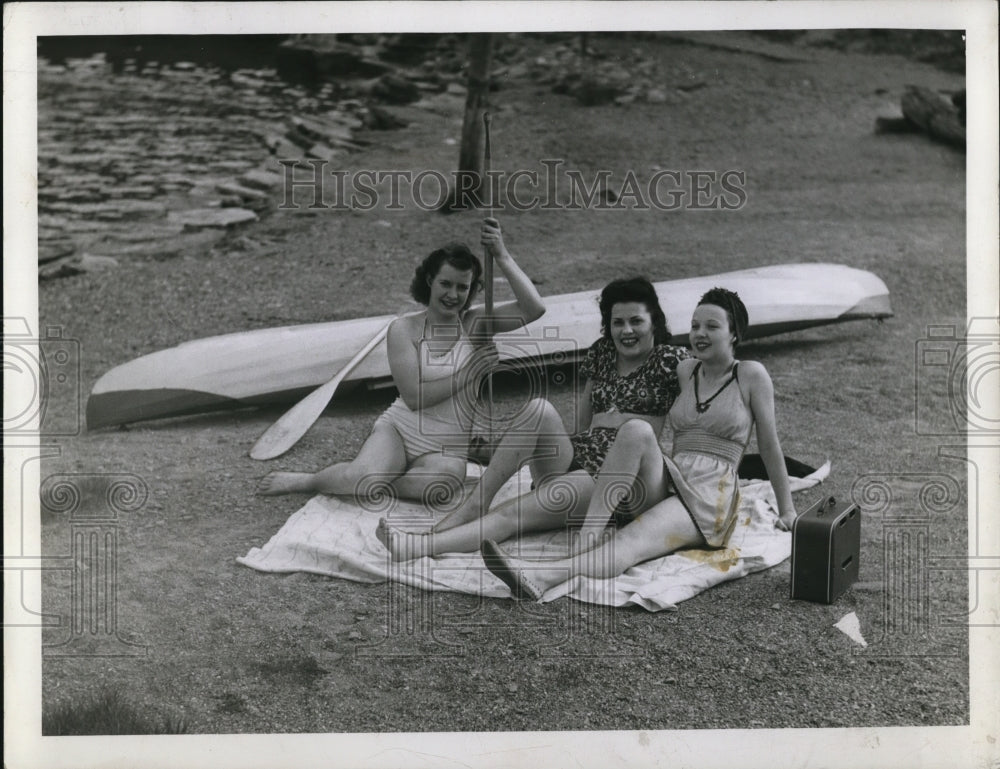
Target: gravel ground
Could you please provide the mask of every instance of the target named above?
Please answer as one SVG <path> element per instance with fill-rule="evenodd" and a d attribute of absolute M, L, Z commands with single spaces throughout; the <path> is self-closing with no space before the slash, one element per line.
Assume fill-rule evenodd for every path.
<path fill-rule="evenodd" d="M 728 35 L 741 54 L 698 35 L 668 40 L 591 41 L 613 57 L 640 46 L 666 80 L 668 102 L 586 107 L 526 77 L 504 81 L 494 96 L 494 166 L 541 170 L 540 158 L 558 158 L 588 174 L 606 167 L 618 181 L 628 169 L 740 169 L 746 172 L 747 205 L 737 211 L 527 211 L 502 214 L 508 246 L 546 295 L 594 288 L 627 272 L 662 280 L 784 262 L 838 262 L 874 271 L 889 285 L 896 316 L 883 324 L 857 323 L 791 334 L 754 344 L 743 355 L 764 361 L 776 384 L 779 430 L 786 453 L 808 462 L 834 461 L 826 487 L 799 495 L 799 510 L 824 492 L 848 496 L 857 478 L 883 475 L 893 502 L 865 508 L 860 582 L 832 607 L 788 600 L 788 564 L 709 590 L 668 613 L 603 608 L 563 601 L 540 606 L 298 575 L 264 575 L 238 565 L 234 558 L 267 541 L 301 502 L 253 496 L 254 483 L 268 470 L 316 467 L 353 455 L 390 395 L 340 399 L 290 453 L 264 466 L 245 454 L 282 408 L 164 421 L 58 439 L 60 454 L 43 462 L 43 474 L 129 473 L 142 477 L 150 489 L 145 506 L 119 520 L 118 621 L 122 636 L 147 648 L 144 656 L 44 658 L 43 695 L 47 709 L 124 682 L 136 704 L 154 714 L 182 717 L 196 733 L 700 729 L 957 725 L 969 723 L 968 629 L 946 619 L 966 613 L 968 580 L 961 572 L 911 570 L 924 602 L 899 592 L 899 558 L 884 545 L 902 511 L 920 510 L 919 545 L 935 556 L 966 554 L 966 463 L 939 455 L 942 439 L 915 434 L 915 399 L 945 420 L 947 389 L 914 361 L 929 324 L 965 325 L 965 157 L 920 135 L 874 135 L 875 117 L 895 113 L 905 83 L 957 90 L 963 77 L 901 56 Z M 110 367 L 142 354 L 203 336 L 270 326 L 394 312 L 405 300 L 409 272 L 421 256 L 446 239 L 476 240 L 477 212 L 443 216 L 410 208 L 399 211 L 275 211 L 209 250 L 163 261 L 132 259 L 117 269 L 46 282 L 40 286 L 41 325 L 55 324 L 81 345 L 81 392 Z M 348 160 L 351 169 L 450 169 L 456 160 L 463 99 L 457 97 L 432 110 L 402 108 L 410 128 L 368 135 L 373 144 Z M 50 555 L 69 552 L 68 522 L 51 515 L 43 520 L 43 545 Z M 68 613 L 69 579 L 46 577 L 45 611 Z M 860 648 L 832 625 L 853 610 L 870 645 Z M 682 70 L 705 84 L 682 92 L 669 79 Z M 928 503 L 922 485 L 939 476 L 947 492 Z M 505 404 L 525 396 L 514 382 L 497 389 Z M 556 388 L 551 397 L 567 414 L 572 393 Z M 72 418 L 75 402 L 52 404 L 62 418 Z M 65 638 L 65 628 L 45 631 L 47 644 Z M 389 632 L 399 621 L 414 632 Z"/>

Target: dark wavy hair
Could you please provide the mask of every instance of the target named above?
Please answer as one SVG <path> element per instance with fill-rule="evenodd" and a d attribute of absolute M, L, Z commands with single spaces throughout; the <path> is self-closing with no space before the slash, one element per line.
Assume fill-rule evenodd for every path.
<path fill-rule="evenodd" d="M 632 302 L 644 304 L 651 317 L 653 327 L 655 344 L 664 344 L 670 341 L 671 333 L 667 324 L 665 314 L 661 307 L 655 289 L 649 280 L 644 277 L 639 276 L 612 281 L 602 290 L 599 302 L 601 317 L 601 333 L 603 337 L 610 338 L 610 318 L 614 304 Z"/>
<path fill-rule="evenodd" d="M 747 308 L 737 293 L 724 288 L 716 287 L 705 293 L 699 301 L 698 305 L 710 304 L 722 308 L 727 314 L 730 330 L 736 338 L 734 348 L 744 340 L 748 326 L 749 319 Z"/>
<path fill-rule="evenodd" d="M 478 259 L 464 243 L 452 242 L 431 252 L 416 269 L 410 287 L 410 294 L 418 302 L 426 306 L 430 300 L 430 284 L 437 275 L 443 264 L 447 263 L 457 270 L 473 272 L 472 286 L 466 302 L 462 309 L 463 311 L 469 307 L 477 292 L 482 287 L 482 265 Z"/>

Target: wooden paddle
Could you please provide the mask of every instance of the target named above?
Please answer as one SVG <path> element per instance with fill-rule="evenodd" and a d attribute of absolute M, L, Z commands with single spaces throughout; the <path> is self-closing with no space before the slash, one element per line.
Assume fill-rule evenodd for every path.
<path fill-rule="evenodd" d="M 308 431 L 326 407 L 343 379 L 386 337 L 391 320 L 329 381 L 315 390 L 290 409 L 261 436 L 248 453 L 254 460 L 265 460 L 274 458 L 286 452 Z"/>
<path fill-rule="evenodd" d="M 492 343 L 493 333 L 494 290 L 493 263 L 492 252 L 487 248 L 484 255 L 485 313 L 484 324 L 487 341 Z M 493 197 L 490 173 L 491 169 L 491 136 L 490 132 L 491 120 L 489 112 L 483 112 L 484 128 L 484 174 L 489 190 L 488 215 L 492 219 L 494 214 L 493 207 Z M 492 451 L 493 441 L 492 417 L 493 407 L 493 383 L 492 372 L 487 372 L 486 377 L 487 400 L 486 407 L 486 417 L 487 445 Z"/>

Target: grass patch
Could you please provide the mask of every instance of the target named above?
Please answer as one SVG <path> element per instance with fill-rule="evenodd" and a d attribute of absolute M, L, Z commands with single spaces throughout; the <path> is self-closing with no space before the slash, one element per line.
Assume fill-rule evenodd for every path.
<path fill-rule="evenodd" d="M 142 713 L 119 689 L 111 688 L 89 695 L 83 699 L 60 703 L 55 707 L 43 709 L 42 734 L 48 736 L 118 735 L 153 734 L 182 734 L 187 732 L 187 722 L 181 717 Z"/>

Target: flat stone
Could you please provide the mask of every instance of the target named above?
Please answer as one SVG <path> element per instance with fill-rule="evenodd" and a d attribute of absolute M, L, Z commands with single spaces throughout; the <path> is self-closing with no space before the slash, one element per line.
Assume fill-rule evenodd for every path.
<path fill-rule="evenodd" d="M 111 240 L 126 243 L 147 242 L 159 239 L 169 239 L 179 235 L 185 230 L 181 224 L 150 224 L 144 225 L 141 229 L 116 232 L 110 235 Z"/>
<path fill-rule="evenodd" d="M 160 190 L 154 186 L 144 185 L 129 185 L 127 186 L 113 187 L 107 190 L 108 196 L 112 198 L 147 199 L 154 198 L 159 194 Z"/>
<path fill-rule="evenodd" d="M 414 84 L 420 91 L 434 93 L 441 91 L 441 87 L 439 83 L 426 80 L 414 80 Z"/>
<path fill-rule="evenodd" d="M 188 187 L 192 187 L 199 183 L 198 178 L 186 174 L 174 172 L 166 172 L 159 179 L 166 182 L 183 185 Z"/>
<path fill-rule="evenodd" d="M 392 130 L 406 127 L 408 123 L 386 108 L 373 105 L 369 109 L 367 125 L 371 130 Z"/>
<path fill-rule="evenodd" d="M 252 211 L 235 207 L 213 209 L 199 209 L 177 212 L 171 212 L 168 216 L 168 220 L 182 224 L 186 230 L 190 230 L 206 228 L 227 228 L 240 224 L 258 220 L 258 215 Z"/>
<path fill-rule="evenodd" d="M 110 157 L 104 153 L 78 153 L 53 156 L 53 160 L 60 165 L 73 166 L 92 165 L 101 164 L 110 160 Z"/>
<path fill-rule="evenodd" d="M 279 73 L 283 75 L 300 76 L 304 72 L 329 76 L 353 76 L 370 77 L 386 71 L 389 65 L 367 54 L 366 49 L 343 44 L 332 35 L 328 36 L 310 35 L 285 41 L 277 50 L 276 64 Z"/>
<path fill-rule="evenodd" d="M 343 154 L 344 150 L 337 148 L 333 148 L 327 145 L 321 143 L 317 143 L 309 148 L 306 153 L 307 157 L 317 158 L 324 160 L 331 160 L 338 156 Z"/>
<path fill-rule="evenodd" d="M 465 99 L 455 94 L 451 94 L 445 91 L 431 96 L 427 96 L 421 99 L 411 106 L 437 114 L 446 115 L 461 114 L 464 109 Z"/>
<path fill-rule="evenodd" d="M 268 195 L 258 189 L 250 188 L 234 182 L 217 184 L 216 189 L 220 192 L 230 195 L 234 195 L 242 199 L 257 200 L 268 200 Z"/>
<path fill-rule="evenodd" d="M 337 109 L 328 111 L 322 114 L 324 119 L 347 127 L 351 129 L 359 129 L 363 127 L 363 121 L 341 110 Z M 353 101 L 344 101 L 343 105 L 353 104 Z M 353 105 L 359 107 L 363 105 L 357 104 Z"/>
<path fill-rule="evenodd" d="M 304 157 L 306 149 L 288 140 L 283 137 L 279 137 L 278 141 L 274 142 L 268 141 L 268 148 L 273 156 L 279 159 L 296 160 Z"/>
<path fill-rule="evenodd" d="M 112 257 L 87 254 L 83 254 L 80 259 L 79 266 L 83 271 L 98 271 L 116 267 L 119 265 L 119 261 Z"/>
<path fill-rule="evenodd" d="M 40 242 L 38 248 L 38 263 L 48 263 L 64 257 L 72 255 L 75 251 L 75 246 L 71 241 L 65 240 L 57 240 L 59 241 Z"/>
<path fill-rule="evenodd" d="M 106 200 L 108 196 L 100 192 L 81 189 L 67 190 L 50 187 L 39 191 L 39 200 L 50 200 L 62 203 L 97 203 Z"/>
<path fill-rule="evenodd" d="M 175 240 L 149 240 L 141 242 L 125 243 L 110 241 L 103 241 L 89 245 L 89 255 L 104 258 L 111 258 L 118 257 L 122 258 L 139 257 L 164 258 L 179 255 L 182 249 L 180 243 Z"/>
<path fill-rule="evenodd" d="M 292 127 L 285 133 L 285 139 L 293 143 L 306 150 L 316 142 L 315 137 L 304 133 L 296 127 Z"/>
<path fill-rule="evenodd" d="M 227 171 L 232 171 L 241 172 L 247 170 L 247 162 L 242 160 L 216 160 L 211 163 L 211 167 L 214 169 L 219 169 Z"/>
<path fill-rule="evenodd" d="M 54 211 L 61 211 L 83 217 L 92 217 L 115 220 L 125 218 L 133 219 L 159 215 L 165 212 L 165 205 L 156 202 L 135 200 L 118 200 L 95 203 L 66 203 L 58 202 L 50 204 L 49 208 Z"/>
<path fill-rule="evenodd" d="M 189 209 L 212 209 L 220 207 L 219 197 L 215 190 L 215 184 L 219 183 L 223 180 L 213 180 L 206 179 L 204 184 L 201 184 L 187 191 Z"/>
<path fill-rule="evenodd" d="M 117 211 L 124 219 L 138 219 L 159 216 L 165 213 L 166 207 L 161 203 L 150 201 L 125 199 L 108 203 L 114 207 L 111 210 Z"/>
<path fill-rule="evenodd" d="M 68 221 L 65 217 L 53 215 L 49 213 L 40 212 L 38 216 L 38 224 L 39 228 L 44 228 L 58 230 L 63 230 L 67 228 Z"/>
<path fill-rule="evenodd" d="M 105 231 L 108 227 L 107 223 L 91 218 L 83 219 L 64 219 L 60 227 L 64 231 L 71 234 L 82 233 L 92 233 Z"/>
<path fill-rule="evenodd" d="M 391 104 L 404 104 L 416 101 L 420 98 L 420 91 L 412 82 L 390 73 L 379 78 L 372 86 L 371 93 L 374 97 Z"/>
<path fill-rule="evenodd" d="M 269 191 L 279 186 L 283 183 L 283 177 L 282 175 L 263 170 L 254 169 L 245 173 L 238 178 L 238 182 L 246 187 L 264 191 Z"/>
<path fill-rule="evenodd" d="M 241 85 L 253 88 L 265 88 L 271 85 L 268 81 L 260 78 L 253 77 L 237 71 L 232 73 L 230 77 L 231 82 Z"/>
<path fill-rule="evenodd" d="M 312 138 L 317 141 L 323 141 L 338 140 L 351 141 L 353 137 L 351 129 L 342 124 L 324 121 L 308 117 L 294 116 L 289 119 L 290 124 L 301 133 Z"/>
<path fill-rule="evenodd" d="M 220 228 L 205 228 L 186 231 L 174 237 L 151 239 L 144 242 L 133 242 L 129 243 L 108 239 L 86 245 L 85 250 L 87 254 L 122 258 L 144 258 L 156 260 L 172 259 L 182 255 L 201 252 L 214 245 L 225 234 Z"/>
<path fill-rule="evenodd" d="M 80 266 L 80 261 L 79 257 L 71 256 L 56 261 L 45 264 L 39 267 L 38 273 L 38 277 L 40 281 L 48 280 L 80 274 L 84 271 Z"/>

